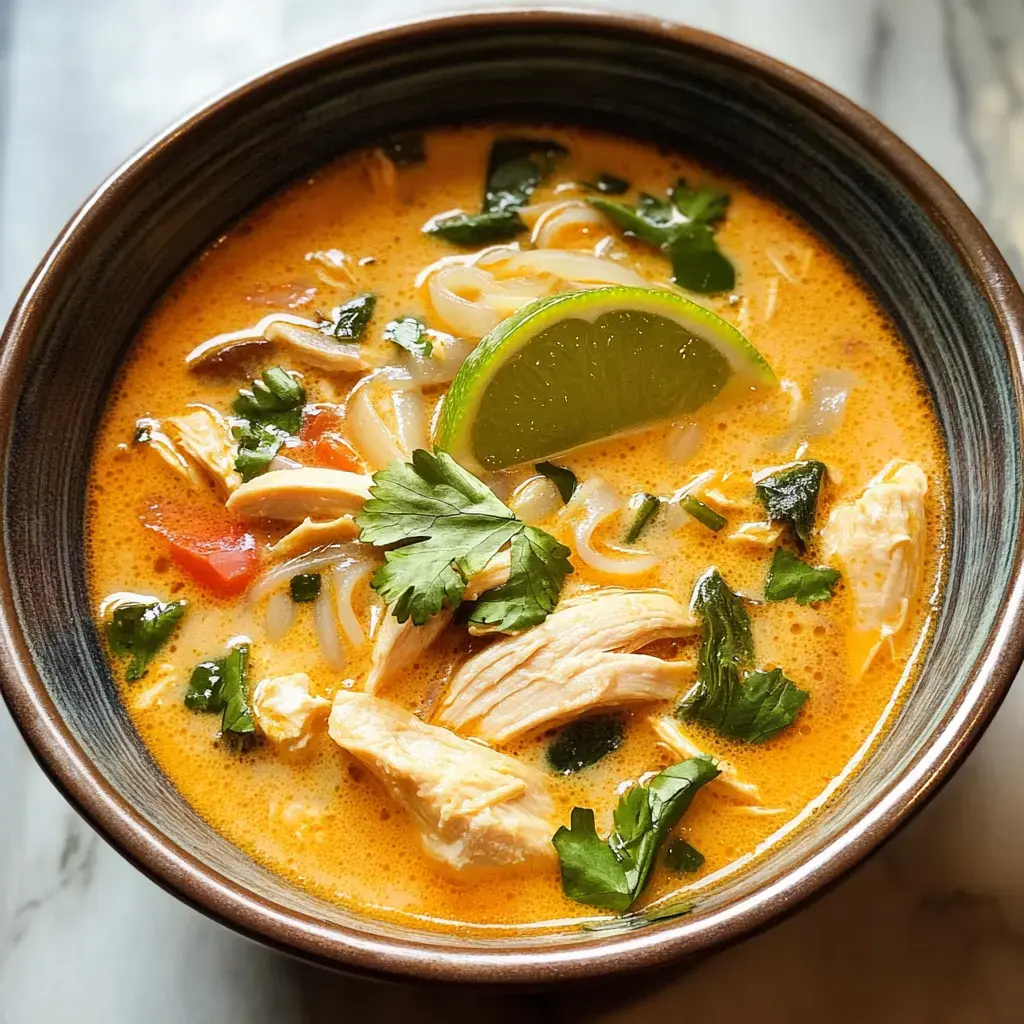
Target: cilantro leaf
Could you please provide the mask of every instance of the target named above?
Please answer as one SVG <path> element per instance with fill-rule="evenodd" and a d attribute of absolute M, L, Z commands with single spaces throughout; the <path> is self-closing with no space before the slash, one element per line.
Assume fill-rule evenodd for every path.
<path fill-rule="evenodd" d="M 430 356 L 433 346 L 432 341 L 427 334 L 425 324 L 416 317 L 407 316 L 389 322 L 385 327 L 383 334 L 383 338 L 416 355 L 424 358 Z"/>
<path fill-rule="evenodd" d="M 326 321 L 321 327 L 322 331 L 344 342 L 359 342 L 372 318 L 376 304 L 376 296 L 372 293 L 364 293 L 353 298 L 334 310 L 330 321 Z"/>
<path fill-rule="evenodd" d="M 409 463 L 397 461 L 374 475 L 370 499 L 356 518 L 362 542 L 392 548 L 385 553 L 385 564 L 376 571 L 371 584 L 390 606 L 400 623 L 411 617 L 420 626 L 447 604 L 452 610 L 460 605 L 468 578 L 481 571 L 506 544 L 512 543 L 510 577 L 506 584 L 485 593 L 477 603 L 473 620 L 499 624 L 502 630 L 522 629 L 541 621 L 553 609 L 570 566 L 567 549 L 544 532 L 521 522 L 485 485 L 459 466 L 448 454 L 437 448 L 433 454 L 418 448 Z"/>
<path fill-rule="evenodd" d="M 232 426 L 232 434 L 238 442 L 235 468 L 246 482 L 266 470 L 287 437 L 300 429 L 306 396 L 304 390 L 290 374 L 280 367 L 273 367 L 263 371 L 261 378 L 253 381 L 251 387 L 240 391 L 232 406 L 234 413 L 242 420 Z"/>
<path fill-rule="evenodd" d="M 569 503 L 578 485 L 578 480 L 574 472 L 566 467 L 556 465 L 548 461 L 543 461 L 535 465 L 535 470 L 552 481 L 555 485 L 564 503 Z"/>
<path fill-rule="evenodd" d="M 148 601 L 122 603 L 114 609 L 106 626 L 106 634 L 111 651 L 116 655 L 132 658 L 125 672 L 126 681 L 139 680 L 145 673 L 151 660 L 172 634 L 188 605 L 184 600 L 166 603 L 155 598 Z"/>
<path fill-rule="evenodd" d="M 705 225 L 696 222 L 682 225 L 674 231 L 667 247 L 672 266 L 672 280 L 680 287 L 699 294 L 712 294 L 731 291 L 735 286 L 735 268 L 728 258 L 719 250 L 712 229 Z"/>
<path fill-rule="evenodd" d="M 563 890 L 571 900 L 619 912 L 629 908 L 642 892 L 650 875 L 658 849 L 671 829 L 688 809 L 697 790 L 718 776 L 719 771 L 709 758 L 701 756 L 689 759 L 665 769 L 644 786 L 635 786 L 622 796 L 614 813 L 614 830 L 605 842 L 596 834 L 593 810 L 578 808 L 572 810 L 569 828 L 560 827 L 552 841 L 560 858 Z"/>
<path fill-rule="evenodd" d="M 495 141 L 490 155 L 482 208 L 479 214 L 464 213 L 446 214 L 431 218 L 423 227 L 423 232 L 459 245 L 475 245 L 511 239 L 526 228 L 517 211 L 527 203 L 537 186 L 551 171 L 557 158 L 568 151 L 555 141 L 520 138 L 508 138 Z"/>
<path fill-rule="evenodd" d="M 755 483 L 755 491 L 772 521 L 791 523 L 801 545 L 804 549 L 810 542 L 820 490 L 826 471 L 825 465 L 818 461 L 800 461 L 759 478 Z"/>
<path fill-rule="evenodd" d="M 221 732 L 227 736 L 245 739 L 254 734 L 255 728 L 248 701 L 248 675 L 249 645 L 241 644 L 232 648 L 223 658 L 201 662 L 192 672 L 184 702 L 191 710 L 207 713 L 222 713 Z"/>
<path fill-rule="evenodd" d="M 727 523 L 727 519 L 715 510 L 691 495 L 685 494 L 678 499 L 679 506 L 688 514 L 710 530 L 716 532 L 722 529 Z"/>
<path fill-rule="evenodd" d="M 696 720 L 726 736 L 752 743 L 761 743 L 792 723 L 808 696 L 779 670 L 748 672 L 741 682 L 740 673 L 753 659 L 754 651 L 749 616 L 740 599 L 732 592 L 716 569 L 711 569 L 698 580 L 692 606 L 702 620 L 702 635 L 696 682 L 684 696 L 677 710 L 679 718 Z"/>
<path fill-rule="evenodd" d="M 637 508 L 634 519 L 625 535 L 625 543 L 632 544 L 639 538 L 644 529 L 660 508 L 661 499 L 655 495 L 644 493 L 641 501 Z"/>
<path fill-rule="evenodd" d="M 699 870 L 705 862 L 705 857 L 700 851 L 684 840 L 676 839 L 671 841 L 666 851 L 665 863 L 668 868 L 674 871 L 684 873 L 693 873 Z"/>
<path fill-rule="evenodd" d="M 766 601 L 775 602 L 795 597 L 799 604 L 806 605 L 810 603 L 830 600 L 834 589 L 841 577 L 840 571 L 827 567 L 814 567 L 803 562 L 784 548 L 778 548 L 769 567 L 766 579 L 764 594 Z"/>
<path fill-rule="evenodd" d="M 600 714 L 576 720 L 564 727 L 549 745 L 546 754 L 547 765 L 558 774 L 569 775 L 588 767 L 619 748 L 624 736 L 624 725 L 622 717 L 616 714 Z"/>

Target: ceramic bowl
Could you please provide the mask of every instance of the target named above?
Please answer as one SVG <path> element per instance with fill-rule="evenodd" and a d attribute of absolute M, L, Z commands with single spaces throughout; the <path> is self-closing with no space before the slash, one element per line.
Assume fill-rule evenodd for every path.
<path fill-rule="evenodd" d="M 35 756 L 72 803 L 118 850 L 159 883 L 195 907 L 252 937 L 318 962 L 369 972 L 452 980 L 532 984 L 635 970 L 707 950 L 767 924 L 833 882 L 871 852 L 933 794 L 977 740 L 1021 664 L 1022 295 L 998 251 L 963 203 L 928 165 L 868 114 L 820 84 L 758 53 L 693 30 L 623 17 L 533 11 L 462 16 L 407 25 L 328 48 L 257 78 L 176 125 L 102 184 L 56 241 L 20 299 L 4 333 L 0 379 L 0 440 L 4 456 L 0 661 L 4 696 Z M 855 267 L 895 319 L 930 388 L 949 450 L 952 499 L 947 540 L 948 578 L 938 621 L 914 689 L 863 768 L 785 842 L 701 898 L 689 916 L 645 927 L 474 938 L 441 935 L 370 920 L 297 889 L 250 860 L 196 815 L 153 762 L 120 703 L 89 615 L 83 561 L 84 493 L 92 439 L 112 381 L 142 317 L 179 270 L 230 222 L 305 169 L 398 130 L 471 120 L 517 120 L 591 125 L 656 141 L 746 179 L 801 215 Z"/>

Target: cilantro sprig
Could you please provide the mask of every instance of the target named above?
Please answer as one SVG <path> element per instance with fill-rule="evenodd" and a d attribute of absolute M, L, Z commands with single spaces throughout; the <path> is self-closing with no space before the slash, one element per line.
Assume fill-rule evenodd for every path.
<path fill-rule="evenodd" d="M 784 548 L 777 548 L 768 570 L 764 591 L 765 601 L 776 602 L 795 597 L 798 603 L 802 605 L 830 600 L 835 587 L 841 578 L 840 572 L 829 567 L 808 565 Z"/>
<path fill-rule="evenodd" d="M 280 366 L 264 370 L 260 379 L 254 380 L 249 389 L 241 389 L 232 406 L 234 412 L 241 420 L 232 427 L 232 433 L 238 443 L 235 467 L 245 481 L 249 481 L 266 470 L 288 436 L 299 431 L 302 421 L 302 412 L 306 399 L 305 391 L 295 379 Z"/>
<path fill-rule="evenodd" d="M 825 465 L 819 461 L 807 460 L 793 463 L 755 479 L 755 490 L 771 521 L 791 524 L 802 548 L 806 548 L 810 542 L 821 488 L 827 472 Z"/>
<path fill-rule="evenodd" d="M 371 496 L 356 519 L 362 542 L 387 549 L 384 564 L 376 571 L 370 584 L 391 607 L 399 623 L 411 618 L 415 625 L 422 625 L 445 605 L 454 610 L 461 604 L 468 579 L 485 568 L 506 545 L 511 545 L 511 572 L 506 583 L 482 595 L 471 612 L 470 621 L 506 632 L 518 631 L 543 621 L 556 605 L 566 575 L 572 572 L 568 549 L 544 531 L 524 524 L 484 485 L 439 448 L 432 453 L 418 448 L 409 462 L 396 461 L 374 475 Z"/>
<path fill-rule="evenodd" d="M 224 657 L 201 662 L 192 672 L 184 702 L 189 709 L 198 712 L 222 714 L 221 731 L 225 736 L 246 740 L 254 734 L 255 728 L 249 703 L 248 686 L 249 645 L 239 644 L 231 649 Z"/>

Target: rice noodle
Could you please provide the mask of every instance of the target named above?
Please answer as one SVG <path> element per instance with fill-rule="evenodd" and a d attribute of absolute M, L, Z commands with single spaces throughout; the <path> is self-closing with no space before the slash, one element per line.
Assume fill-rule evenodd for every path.
<path fill-rule="evenodd" d="M 335 670 L 341 670 L 347 662 L 347 656 L 341 644 L 334 616 L 331 597 L 332 586 L 331 577 L 323 578 L 320 592 L 313 604 L 313 612 L 315 628 L 324 660 Z"/>
<path fill-rule="evenodd" d="M 266 616 L 266 628 L 268 636 L 271 641 L 276 641 L 282 638 L 291 627 L 295 617 L 295 607 L 289 593 L 280 591 L 271 595 L 267 603 Z"/>
<path fill-rule="evenodd" d="M 406 457 L 411 457 L 413 450 L 429 448 L 429 439 L 427 433 L 426 405 L 422 394 L 419 390 L 407 389 L 409 390 L 396 390 L 391 393 L 392 402 L 394 407 L 398 439 L 405 452 Z"/>
<path fill-rule="evenodd" d="M 367 638 L 353 609 L 353 593 L 356 587 L 369 576 L 373 569 L 373 563 L 363 558 L 353 558 L 337 564 L 332 571 L 337 622 L 350 646 L 354 649 L 358 649 L 365 645 Z"/>
<path fill-rule="evenodd" d="M 344 560 L 367 557 L 365 546 L 354 543 L 347 544 L 333 544 L 314 549 L 270 569 L 255 580 L 248 592 L 248 600 L 252 603 L 256 603 L 263 597 L 289 581 L 291 577 L 298 574 L 314 572 L 328 566 L 333 566 Z"/>
<path fill-rule="evenodd" d="M 650 570 L 658 564 L 658 559 L 649 553 L 639 550 L 611 544 L 606 545 L 608 554 L 598 551 L 592 544 L 593 534 L 599 526 L 622 509 L 624 505 L 623 500 L 606 481 L 599 477 L 593 477 L 580 486 L 562 513 L 574 519 L 572 527 L 577 556 L 588 566 L 600 572 L 610 575 L 636 575 Z"/>
<path fill-rule="evenodd" d="M 567 199 L 538 204 L 520 211 L 520 216 L 532 229 L 530 242 L 539 248 L 552 248 L 565 243 L 567 234 L 570 239 L 586 241 L 588 235 L 595 231 L 605 232 L 608 223 L 601 213 L 585 201 L 578 199 Z"/>
<path fill-rule="evenodd" d="M 344 415 L 348 438 L 364 461 L 372 470 L 380 470 L 392 462 L 403 458 L 400 446 L 378 413 L 370 397 L 370 391 L 377 376 L 373 374 L 360 381 L 350 394 L 344 408 Z"/>
<path fill-rule="evenodd" d="M 557 249 L 539 249 L 518 253 L 508 258 L 503 271 L 507 274 L 517 274 L 525 272 L 536 274 L 550 274 L 568 282 L 579 282 L 592 285 L 605 284 L 625 285 L 650 288 L 652 283 L 632 269 L 612 260 L 600 258 L 589 253 Z"/>
<path fill-rule="evenodd" d="M 537 475 L 531 477 L 517 487 L 508 503 L 511 509 L 519 519 L 531 525 L 539 523 L 557 512 L 561 506 L 561 497 L 555 484 L 545 476 Z"/>

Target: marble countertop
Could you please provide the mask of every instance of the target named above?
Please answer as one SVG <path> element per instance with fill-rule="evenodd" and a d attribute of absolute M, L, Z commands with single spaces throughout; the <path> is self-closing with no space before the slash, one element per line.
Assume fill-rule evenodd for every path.
<path fill-rule="evenodd" d="M 445 988 L 422 991 L 350 980 L 306 966 L 244 940 L 183 906 L 128 865 L 80 820 L 43 776 L 0 706 L 0 1023 L 179 1024 L 303 1024 L 369 1014 L 371 1020 L 450 1021 L 486 1014 L 491 1021 L 700 1021 L 819 1022 L 1014 1022 L 1024 1019 L 1024 806 L 1019 796 L 1024 769 L 1024 690 L 1017 686 L 965 767 L 923 814 L 853 877 L 786 923 L 702 963 L 648 978 L 560 994 L 505 996 Z M 60 226 L 96 183 L 149 137 L 202 100 L 263 67 L 343 36 L 454 5 L 428 0 L 39 0 L 0 0 L 0 310 L 5 312 Z M 1024 261 L 1024 3 L 1010 0 L 622 0 L 614 6 L 689 22 L 754 46 L 811 73 L 871 109 L 920 151 L 977 211 L 1018 272 Z M 498 6 L 477 0 L 460 8 Z"/>

